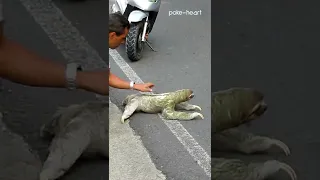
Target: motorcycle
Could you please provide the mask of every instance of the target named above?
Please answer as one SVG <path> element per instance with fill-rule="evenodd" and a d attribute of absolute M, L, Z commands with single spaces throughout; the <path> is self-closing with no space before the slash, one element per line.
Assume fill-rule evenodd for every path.
<path fill-rule="evenodd" d="M 130 28 L 127 36 L 125 46 L 126 44 L 126 51 L 128 58 L 132 61 L 136 61 L 140 60 L 142 56 L 142 52 L 146 43 L 152 51 L 156 52 L 146 38 L 146 34 L 150 35 L 149 34 L 152 30 L 160 8 L 161 0 L 116 0 L 114 4 L 112 5 L 111 10 L 112 13 L 119 12 L 127 18 L 130 23 Z"/>

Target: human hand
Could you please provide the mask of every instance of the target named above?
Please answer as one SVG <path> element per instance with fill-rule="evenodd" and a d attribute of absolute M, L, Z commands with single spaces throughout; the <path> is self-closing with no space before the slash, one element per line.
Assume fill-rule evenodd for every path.
<path fill-rule="evenodd" d="M 150 83 L 138 84 L 134 84 L 133 88 L 136 90 L 143 92 L 152 92 L 152 87 L 154 87 L 154 84 L 149 82 Z"/>

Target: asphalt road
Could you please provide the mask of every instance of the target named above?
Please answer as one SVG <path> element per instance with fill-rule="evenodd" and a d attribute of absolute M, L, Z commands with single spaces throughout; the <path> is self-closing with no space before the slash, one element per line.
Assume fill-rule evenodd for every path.
<path fill-rule="evenodd" d="M 117 50 L 122 57 L 144 82 L 153 82 L 156 86 L 154 91 L 161 92 L 169 92 L 184 88 L 192 88 L 195 92 L 195 97 L 191 102 L 202 107 L 205 120 L 198 120 L 186 122 L 180 122 L 184 127 L 210 156 L 211 146 L 210 140 L 211 134 L 210 97 L 211 88 L 210 81 L 211 64 L 210 53 L 210 0 L 198 2 L 187 0 L 182 0 L 172 1 L 164 0 L 159 13 L 158 18 L 150 35 L 149 39 L 152 45 L 158 52 L 153 52 L 146 46 L 145 51 L 141 60 L 137 62 L 130 62 L 127 57 L 123 46 L 117 49 Z M 202 169 L 178 140 L 158 116 L 140 113 L 132 116 L 130 124 L 133 129 L 141 138 L 145 146 L 149 152 L 157 168 L 167 175 L 168 179 L 199 179 L 204 180 L 209 178 Z M 169 16 L 169 11 L 173 10 L 201 10 L 202 14 L 198 16 Z M 111 89 L 110 94 L 111 101 L 118 105 L 130 92 Z M 127 78 L 120 68 L 117 65 L 111 56 L 109 56 L 112 72 L 123 78 Z"/>
<path fill-rule="evenodd" d="M 290 147 L 292 152 L 291 156 L 287 157 L 274 151 L 268 155 L 242 156 L 235 154 L 229 154 L 230 157 L 240 157 L 245 160 L 260 161 L 273 158 L 283 160 L 292 166 L 297 171 L 299 180 L 313 180 L 320 179 L 318 169 L 319 163 L 320 137 L 318 113 L 319 91 L 318 81 L 319 69 L 317 65 L 319 58 L 319 43 L 320 38 L 319 31 L 320 25 L 318 20 L 319 12 L 316 5 L 312 5 L 305 2 L 300 3 L 284 1 L 214 1 L 212 12 L 213 22 L 212 30 L 213 48 L 212 55 L 212 92 L 237 86 L 257 88 L 264 93 L 269 108 L 266 114 L 252 125 L 249 129 L 252 132 L 277 138 L 283 141 Z M 289 179 L 282 172 L 272 179 Z M 214 157 L 216 152 L 212 152 Z"/>
<path fill-rule="evenodd" d="M 274 158 L 287 162 L 297 171 L 299 179 L 308 180 L 320 179 L 317 170 L 320 146 L 317 115 L 319 96 L 319 89 L 317 85 L 318 36 L 319 26 L 316 6 L 312 6 L 281 1 L 245 2 L 228 1 L 223 4 L 215 4 L 211 15 L 214 19 L 212 53 L 210 53 L 210 16 L 209 1 L 203 2 L 183 1 L 165 1 L 149 39 L 158 52 L 147 51 L 141 61 L 132 63 L 127 60 L 122 47 L 117 50 L 127 62 L 144 81 L 150 81 L 156 84 L 156 91 L 163 92 L 189 87 L 195 89 L 196 97 L 192 102 L 201 106 L 206 119 L 202 121 L 181 122 L 198 143 L 210 154 L 210 98 L 210 92 L 237 86 L 254 87 L 264 92 L 270 108 L 263 118 L 253 124 L 249 130 L 259 134 L 272 136 L 284 141 L 292 149 L 292 154 L 289 158 L 277 153 L 267 155 L 241 156 L 234 154 L 228 155 L 248 160 L 263 160 Z M 45 157 L 47 144 L 39 141 L 38 128 L 54 111 L 57 106 L 80 102 L 95 98 L 92 94 L 84 92 L 71 93 L 64 90 L 31 88 L 4 81 L 4 89 L 1 93 L 1 107 L 6 112 L 4 122 L 14 131 L 23 136 L 30 145 L 39 152 L 41 159 Z M 164 172 L 170 179 L 208 179 L 203 171 L 160 119 L 156 115 L 137 114 L 132 117 L 130 125 L 141 138 L 158 169 Z M 73 2 L 55 0 L 56 4 L 81 32 L 103 59 L 108 59 L 106 46 L 107 40 L 107 26 L 104 20 L 107 16 L 106 1 L 95 0 L 83 2 Z M 35 22 L 18 0 L 5 1 L 6 24 L 5 29 L 6 34 L 51 59 L 64 59 L 40 27 Z M 89 161 L 84 165 L 80 162 L 66 179 L 88 179 L 89 176 L 94 179 L 106 178 L 108 165 L 106 161 Z M 190 9 L 202 10 L 203 16 L 168 16 L 168 10 Z M 130 92 L 111 89 L 111 100 L 117 104 Z M 125 78 L 124 72 L 110 59 L 112 71 L 121 77 Z M 283 173 L 273 179 L 286 179 Z M 80 170 L 85 167 L 90 169 L 91 174 Z M 212 90 L 209 78 L 212 72 Z"/>
<path fill-rule="evenodd" d="M 153 31 L 150 35 L 150 41 L 159 52 L 154 53 L 147 49 L 142 60 L 135 63 L 127 62 L 141 78 L 144 81 L 150 81 L 156 83 L 156 92 L 166 92 L 184 88 L 192 88 L 196 94 L 192 103 L 202 106 L 205 120 L 198 120 L 181 123 L 184 127 L 206 152 L 210 155 L 210 127 L 211 121 L 210 112 L 210 74 L 210 1 L 202 2 L 197 4 L 192 1 L 178 1 L 172 2 L 164 1 Z M 4 81 L 3 83 L 5 90 L 1 94 L 1 105 L 5 114 L 4 120 L 9 128 L 23 137 L 39 154 L 41 159 L 44 160 L 48 144 L 40 140 L 38 132 L 42 123 L 50 117 L 57 107 L 94 99 L 94 95 L 84 92 L 71 92 L 55 89 L 31 88 Z M 209 179 L 203 170 L 157 115 L 137 114 L 131 118 L 130 125 L 137 134 L 141 136 L 143 142 L 157 168 L 167 175 L 168 179 Z M 100 56 L 106 61 L 110 58 L 107 54 L 107 1 L 91 0 L 83 2 L 78 2 L 63 0 L 55 0 L 54 2 L 63 13 L 81 33 L 92 47 L 97 50 Z M 63 57 L 57 48 L 50 40 L 47 35 L 35 21 L 18 0 L 4 1 L 6 21 L 5 31 L 7 36 L 16 40 L 47 57 L 64 61 Z M 85 163 L 79 162 L 64 179 L 106 179 L 108 166 L 106 161 L 89 161 Z M 202 10 L 202 16 L 168 16 L 168 10 Z M 113 102 L 118 105 L 124 97 L 132 92 L 111 89 L 110 97 Z M 126 79 L 120 68 L 110 59 L 112 72 Z M 124 49 L 120 47 L 118 51 L 126 61 Z M 48 8 L 48 18 L 52 11 Z M 89 57 L 79 57 L 84 59 Z"/>
<path fill-rule="evenodd" d="M 4 114 L 4 120 L 7 126 L 14 132 L 22 136 L 39 155 L 42 161 L 46 158 L 48 143 L 43 141 L 39 137 L 39 129 L 42 124 L 49 119 L 58 106 L 65 106 L 74 103 L 79 103 L 88 100 L 92 100 L 96 97 L 90 93 L 80 91 L 76 92 L 69 92 L 65 90 L 61 90 L 49 88 L 35 88 L 27 87 L 6 81 L 3 81 L 3 90 L 0 94 L 1 110 Z M 17 41 L 46 57 L 63 61 L 62 55 L 52 43 L 45 33 L 38 24 L 36 24 L 31 16 L 21 4 L 19 0 L 14 0 L 12 1 L 4 1 L 6 22 L 5 29 L 5 33 L 8 37 Z M 95 161 L 90 161 L 83 163 L 85 161 L 78 161 L 69 174 L 66 175 L 63 179 L 79 179 L 83 180 L 92 178 L 97 179 L 106 179 L 108 176 L 108 161 L 102 160 Z M 86 169 L 90 169 L 87 173 Z M 13 9 L 16 11 L 9 11 Z"/>
<path fill-rule="evenodd" d="M 75 103 L 80 103 L 87 100 L 95 100 L 94 94 L 82 91 L 71 92 L 63 89 L 41 88 L 28 87 L 3 80 L 3 90 L 0 94 L 0 104 L 1 110 L 4 114 L 4 121 L 11 130 L 23 137 L 33 150 L 39 154 L 41 160 L 44 161 L 47 154 L 48 142 L 42 141 L 39 136 L 39 129 L 42 124 L 48 121 L 58 106 L 66 106 Z M 15 40 L 43 56 L 57 61 L 66 62 L 60 52 L 40 26 L 35 22 L 33 18 L 22 5 L 19 0 L 11 0 L 9 1 L 4 1 L 4 7 L 6 23 L 5 26 L 5 33 L 8 38 Z M 108 161 L 98 159 L 93 161 L 79 160 L 66 176 L 63 177 L 62 180 L 69 180 L 108 179 Z"/>

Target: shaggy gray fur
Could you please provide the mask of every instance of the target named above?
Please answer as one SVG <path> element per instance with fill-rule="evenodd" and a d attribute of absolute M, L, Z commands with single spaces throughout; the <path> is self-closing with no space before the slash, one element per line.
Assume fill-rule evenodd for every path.
<path fill-rule="evenodd" d="M 24 140 L 21 136 L 10 131 L 3 121 L 3 116 L 0 111 L 0 137 L 1 145 L 0 168 L 0 180 L 38 180 L 40 171 L 42 164 L 38 156 Z"/>
<path fill-rule="evenodd" d="M 54 180 L 64 175 L 67 170 L 73 165 L 80 156 L 91 157 L 96 156 L 109 157 L 108 142 L 108 137 L 109 109 L 108 102 L 103 102 L 99 101 L 97 102 L 88 102 L 77 105 L 72 105 L 68 107 L 59 109 L 55 114 L 52 120 L 46 124 L 41 129 L 41 137 L 48 139 L 53 138 L 49 150 L 49 155 L 43 166 L 40 176 L 40 180 Z"/>
<path fill-rule="evenodd" d="M 282 149 L 286 155 L 290 155 L 290 151 L 286 144 L 285 144 L 279 140 L 260 136 L 240 131 L 237 127 L 243 124 L 247 124 L 261 116 L 262 116 L 267 109 L 267 105 L 264 101 L 264 97 L 262 93 L 250 88 L 232 88 L 227 90 L 216 92 L 212 94 L 212 103 L 213 125 L 212 129 L 213 131 L 212 141 L 213 149 L 225 151 L 235 151 L 247 154 L 266 151 L 273 146 L 276 146 Z M 214 157 L 212 160 L 212 180 L 264 180 L 275 174 L 280 170 L 283 170 L 288 173 L 292 180 L 296 180 L 297 178 L 295 171 L 288 165 L 282 162 L 275 160 L 271 160 L 259 163 L 251 163 L 247 164 L 238 159 L 227 159 L 219 157 Z"/>
<path fill-rule="evenodd" d="M 122 105 L 126 107 L 121 118 L 121 122 L 124 123 L 126 119 L 127 119 L 136 111 L 148 113 L 162 113 L 162 116 L 167 120 L 191 120 L 197 117 L 204 119 L 204 117 L 201 113 L 197 112 L 186 112 L 176 111 L 177 109 L 184 110 L 197 110 L 201 111 L 201 108 L 199 106 L 190 104 L 187 102 L 194 97 L 194 92 L 190 89 L 183 89 L 172 92 L 157 94 L 132 94 L 126 97 Z"/>

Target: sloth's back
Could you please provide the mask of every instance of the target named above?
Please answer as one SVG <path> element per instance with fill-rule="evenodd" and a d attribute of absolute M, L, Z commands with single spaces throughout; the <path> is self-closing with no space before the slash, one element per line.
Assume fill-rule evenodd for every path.
<path fill-rule="evenodd" d="M 147 95 L 143 96 L 140 96 L 138 102 L 139 100 L 139 105 L 137 109 L 137 110 L 142 111 L 148 113 L 158 113 L 162 112 L 163 108 L 165 108 L 166 104 L 167 100 L 168 101 L 166 96 L 164 95 Z"/>

